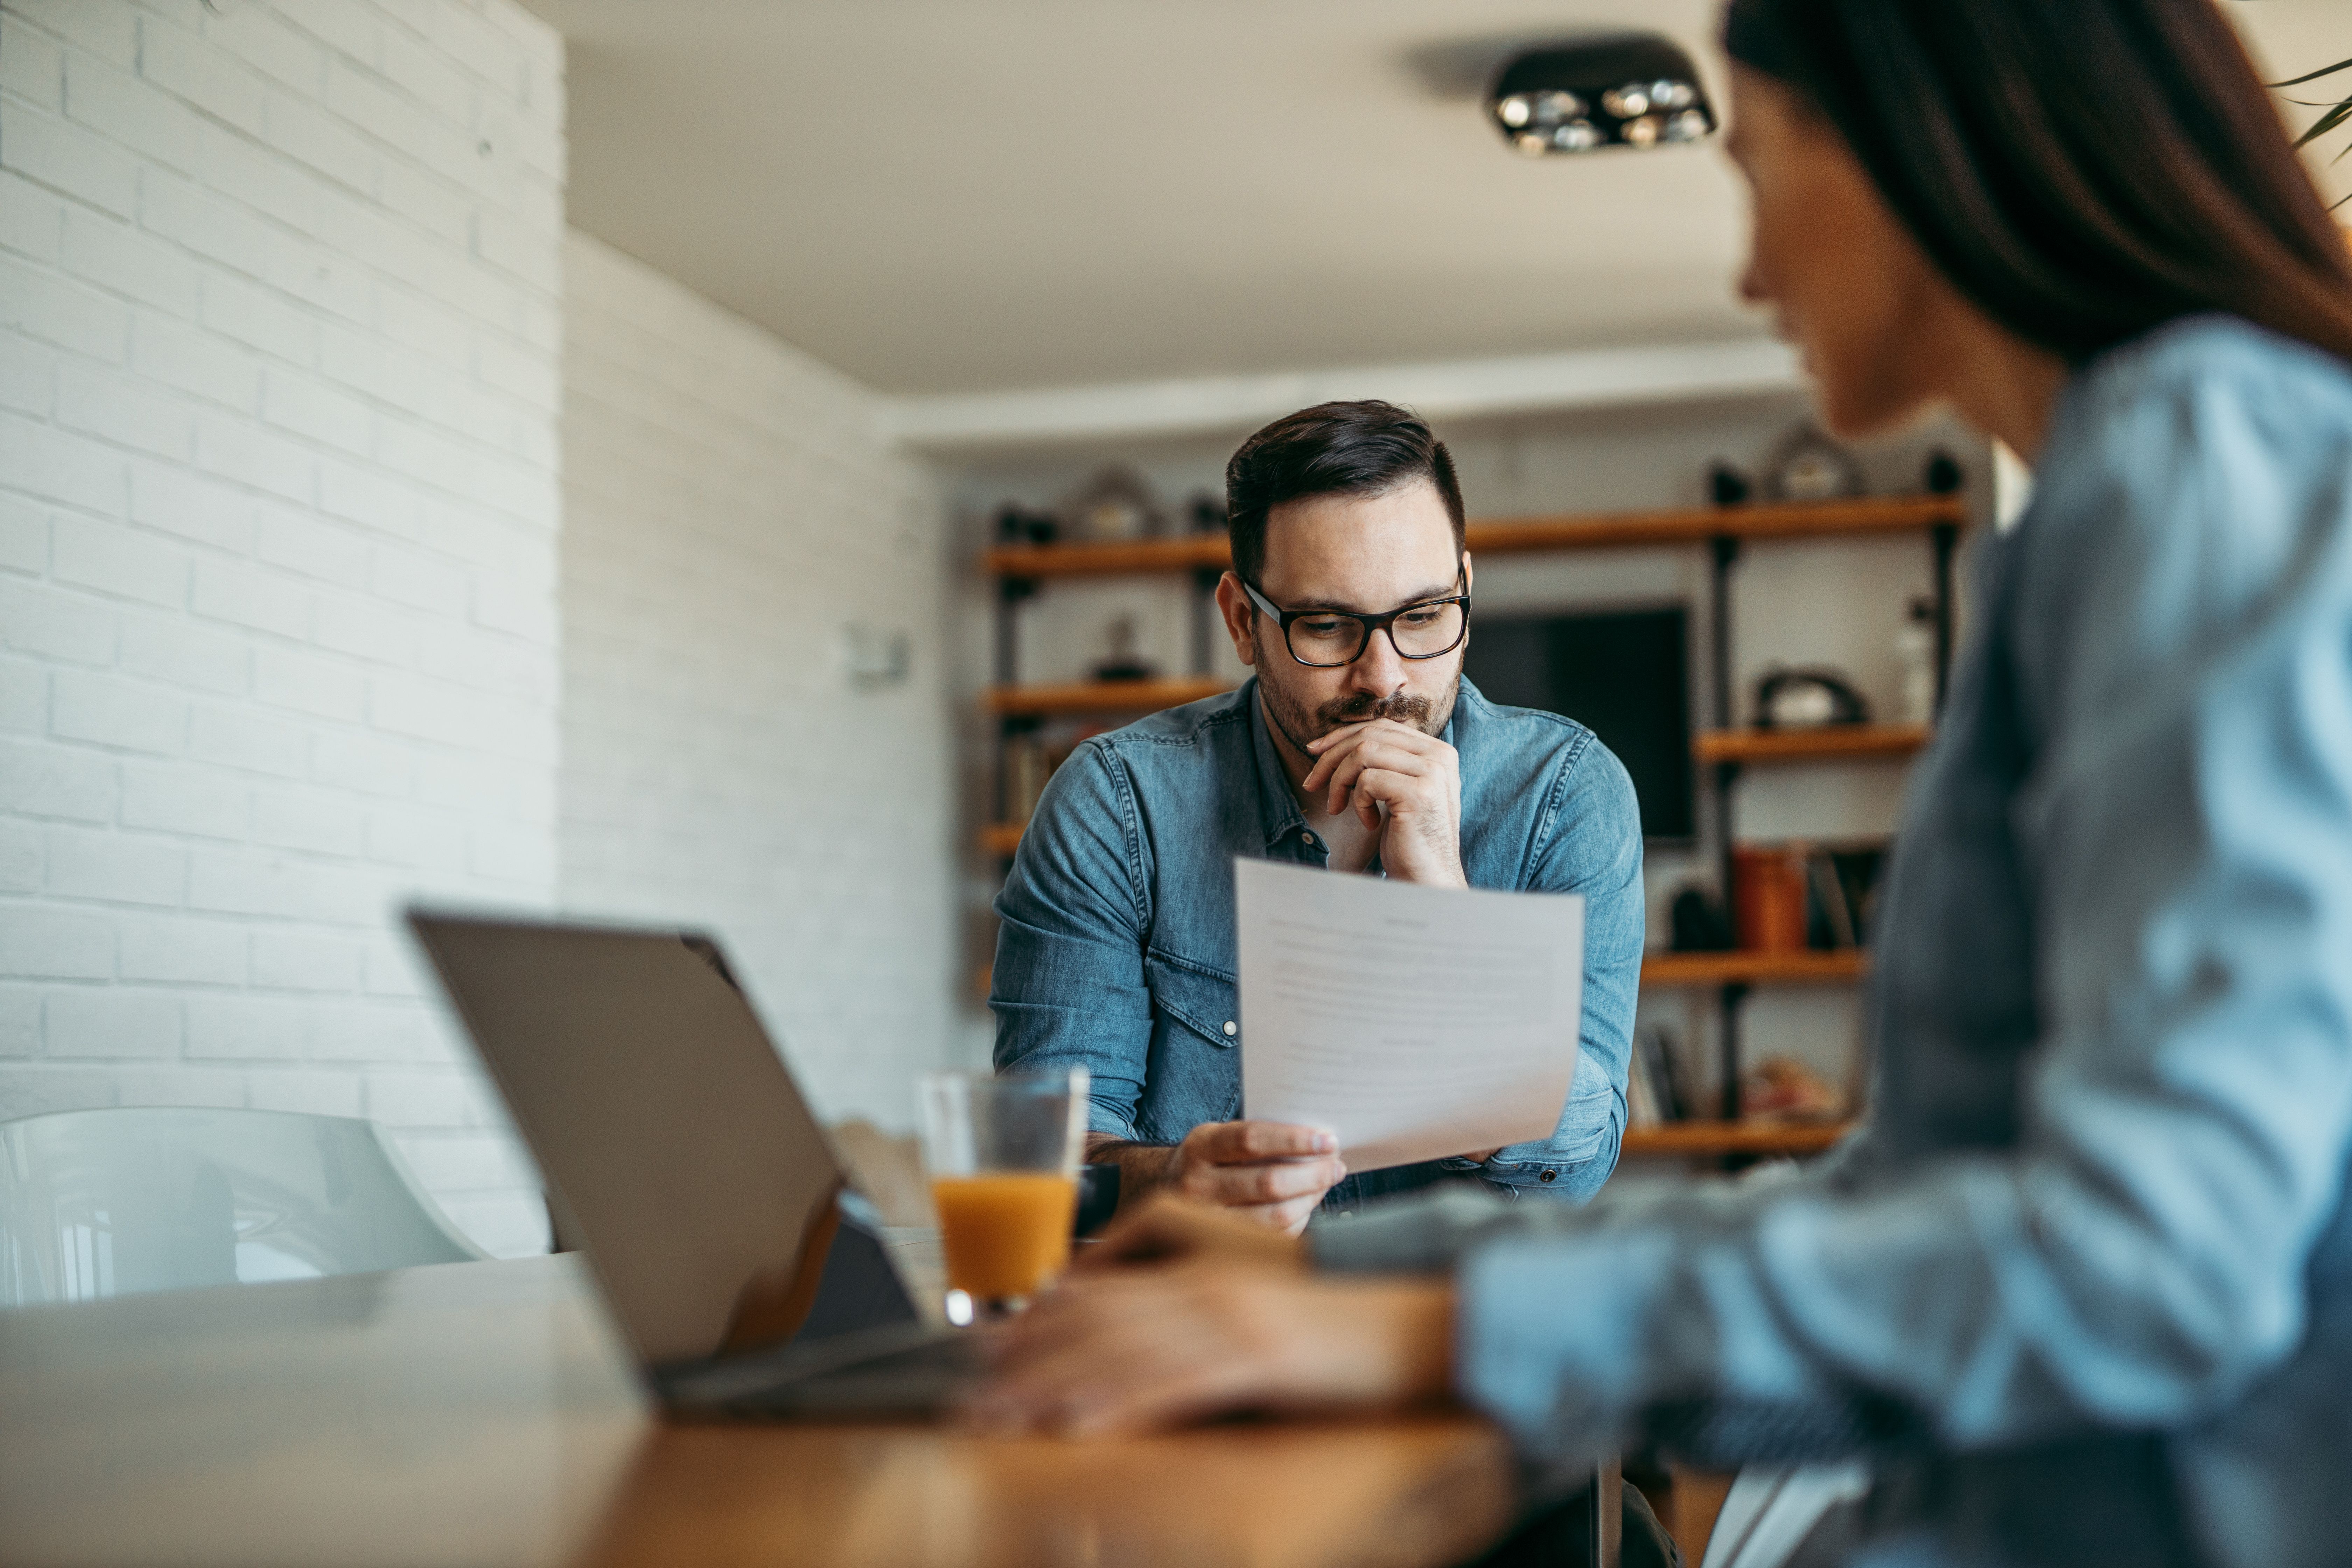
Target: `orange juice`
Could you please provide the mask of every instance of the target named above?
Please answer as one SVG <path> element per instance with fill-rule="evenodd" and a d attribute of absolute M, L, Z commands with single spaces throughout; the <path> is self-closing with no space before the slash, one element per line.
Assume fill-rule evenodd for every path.
<path fill-rule="evenodd" d="M 1032 1295 L 1067 1263 L 1076 1204 L 1076 1179 L 1055 1172 L 1022 1172 L 933 1178 L 932 1194 L 940 1222 L 950 1286 L 982 1301 Z"/>

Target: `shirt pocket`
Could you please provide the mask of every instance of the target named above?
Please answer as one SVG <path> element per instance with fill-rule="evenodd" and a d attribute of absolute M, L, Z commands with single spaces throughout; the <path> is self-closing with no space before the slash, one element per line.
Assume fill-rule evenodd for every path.
<path fill-rule="evenodd" d="M 1147 953 L 1145 968 L 1153 1008 L 1171 1023 L 1213 1047 L 1229 1051 L 1238 1045 L 1237 982 L 1230 976 L 1156 953 Z"/>

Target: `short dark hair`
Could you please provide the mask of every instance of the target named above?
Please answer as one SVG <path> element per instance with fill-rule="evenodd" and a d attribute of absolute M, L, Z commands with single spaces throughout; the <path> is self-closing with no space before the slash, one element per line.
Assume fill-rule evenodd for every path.
<path fill-rule="evenodd" d="M 1260 586 L 1269 513 L 1285 503 L 1326 495 L 1372 496 L 1423 478 L 1434 484 L 1447 510 L 1458 557 L 1465 544 L 1465 509 L 1453 460 L 1444 444 L 1416 415 L 1382 400 L 1325 403 L 1282 417 L 1249 437 L 1230 458 L 1226 471 L 1227 509 L 1233 568 L 1244 582 Z"/>
<path fill-rule="evenodd" d="M 2211 0 L 1989 0 L 1937 4 L 1858 0 L 1730 0 L 1723 37 L 1730 58 L 1790 86 L 1841 133 L 1891 209 L 1952 286 L 2008 331 L 2076 364 L 2179 316 L 2221 310 L 2352 360 L 2352 261 L 2234 30 Z"/>

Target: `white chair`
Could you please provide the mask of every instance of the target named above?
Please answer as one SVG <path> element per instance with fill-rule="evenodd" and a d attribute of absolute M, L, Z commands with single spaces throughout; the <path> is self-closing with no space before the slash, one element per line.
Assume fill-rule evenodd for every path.
<path fill-rule="evenodd" d="M 362 1272 L 484 1258 L 418 1188 L 388 1137 L 369 1121 L 299 1113 L 232 1110 L 125 1108 L 52 1113 L 0 1123 L 0 1308 L 73 1301 L 149 1291 Z"/>

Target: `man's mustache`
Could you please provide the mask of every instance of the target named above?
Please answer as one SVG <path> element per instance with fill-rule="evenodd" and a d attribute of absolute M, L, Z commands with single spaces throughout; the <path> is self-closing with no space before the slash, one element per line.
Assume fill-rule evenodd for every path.
<path fill-rule="evenodd" d="M 1341 725 L 1386 719 L 1424 728 L 1433 708 L 1428 698 L 1412 693 L 1394 693 L 1380 698 L 1370 693 L 1359 692 L 1327 703 L 1318 710 L 1318 719 L 1326 731 Z"/>

